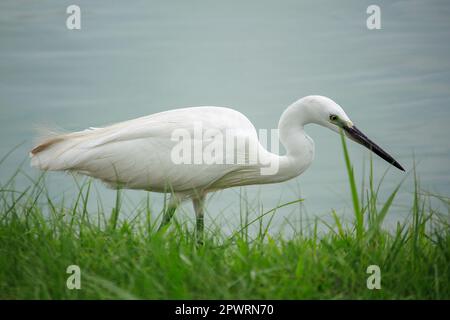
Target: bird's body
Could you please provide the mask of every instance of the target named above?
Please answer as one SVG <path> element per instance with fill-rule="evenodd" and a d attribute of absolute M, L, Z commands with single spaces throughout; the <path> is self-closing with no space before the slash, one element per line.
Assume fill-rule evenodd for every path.
<path fill-rule="evenodd" d="M 101 180 L 112 187 L 120 188 L 139 189 L 158 192 L 169 192 L 175 195 L 173 203 L 174 208 L 183 200 L 189 198 L 193 199 L 197 214 L 203 215 L 203 202 L 206 193 L 225 188 L 245 185 L 281 182 L 297 176 L 307 169 L 314 157 L 314 143 L 304 130 L 304 124 L 313 123 L 328 127 L 337 132 L 341 124 L 350 136 L 353 125 L 343 110 L 330 99 L 319 96 L 308 96 L 297 101 L 287 108 L 280 118 L 279 127 L 280 141 L 286 149 L 286 154 L 281 156 L 266 150 L 260 143 L 255 127 L 243 114 L 230 108 L 216 107 L 197 107 L 177 109 L 150 115 L 100 128 L 91 128 L 83 131 L 59 135 L 48 138 L 31 151 L 31 165 L 42 170 L 78 172 Z M 192 153 L 193 162 L 179 163 L 173 158 L 180 155 L 175 150 L 180 147 L 180 139 L 176 140 L 177 132 L 179 136 L 188 135 L 193 146 Z M 204 159 L 205 148 L 213 142 L 217 142 L 223 138 L 223 160 L 208 161 Z M 272 164 L 276 164 L 276 171 L 267 173 L 263 170 Z M 339 122 L 330 120 L 330 114 L 339 118 Z M 257 154 L 257 161 L 252 161 L 255 150 Z M 226 141 L 234 141 L 228 149 Z M 199 158 L 195 158 L 196 151 L 202 153 Z M 393 158 L 386 159 L 394 164 Z M 221 153 L 216 149 L 215 156 Z"/>
<path fill-rule="evenodd" d="M 289 156 L 281 157 L 268 151 L 260 144 L 256 130 L 248 118 L 241 113 L 231 108 L 206 106 L 202 107 L 181 108 L 154 114 L 100 128 L 92 128 L 82 131 L 59 135 L 44 142 L 32 151 L 32 165 L 43 170 L 78 172 L 101 180 L 114 188 L 142 189 L 148 191 L 181 193 L 189 196 L 197 193 L 244 185 L 277 182 L 288 179 L 301 173 L 311 163 L 314 150 L 312 140 L 306 138 L 305 148 L 291 160 Z M 178 142 L 172 137 L 173 131 L 183 129 L 190 133 L 194 140 L 194 129 L 200 123 L 202 127 L 202 133 L 211 130 L 237 140 L 243 138 L 247 141 L 247 145 L 235 143 L 233 149 L 228 151 L 238 158 L 249 159 L 249 145 L 254 145 L 263 159 L 255 163 L 237 163 L 209 164 L 205 163 L 179 164 L 174 165 L 171 158 L 173 150 Z M 259 172 L 270 159 L 278 160 L 283 164 L 290 160 L 291 168 L 282 167 L 281 170 L 292 169 L 281 176 L 267 178 Z M 212 142 L 211 138 L 202 139 L 203 147 Z"/>

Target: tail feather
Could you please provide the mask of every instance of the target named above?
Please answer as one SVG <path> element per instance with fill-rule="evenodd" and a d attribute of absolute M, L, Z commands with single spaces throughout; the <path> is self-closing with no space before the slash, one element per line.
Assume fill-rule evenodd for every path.
<path fill-rule="evenodd" d="M 85 150 L 84 150 L 78 146 L 89 137 L 89 133 L 93 130 L 86 130 L 84 131 L 50 136 L 39 143 L 31 150 L 29 154 L 31 158 L 31 166 L 44 170 L 54 171 L 71 170 L 76 169 L 80 158 L 83 154 Z"/>
<path fill-rule="evenodd" d="M 44 141 L 43 143 L 39 144 L 31 150 L 31 156 L 33 156 L 43 151 L 44 151 L 55 144 L 64 140 L 64 138 L 62 137 L 55 137 L 57 138 L 52 138 Z"/>

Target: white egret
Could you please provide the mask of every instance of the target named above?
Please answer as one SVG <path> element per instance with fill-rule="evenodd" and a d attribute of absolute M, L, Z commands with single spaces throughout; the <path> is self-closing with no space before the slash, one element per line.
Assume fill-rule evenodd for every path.
<path fill-rule="evenodd" d="M 195 107 L 170 110 L 100 128 L 93 128 L 82 131 L 52 136 L 38 144 L 30 153 L 32 166 L 42 170 L 59 171 L 71 171 L 97 178 L 115 188 L 140 189 L 157 192 L 171 192 L 172 196 L 162 222 L 161 226 L 169 222 L 178 205 L 187 198 L 193 201 L 197 224 L 197 236 L 203 237 L 203 216 L 205 196 L 208 192 L 238 186 L 281 182 L 296 177 L 306 170 L 314 159 L 314 141 L 304 132 L 304 126 L 313 123 L 326 127 L 338 133 L 342 129 L 346 136 L 370 149 L 386 161 L 403 171 L 402 166 L 355 127 L 341 107 L 329 98 L 315 95 L 302 98 L 290 105 L 282 114 L 278 125 L 280 141 L 287 153 L 280 155 L 267 151 L 260 143 L 254 126 L 244 115 L 234 109 L 219 107 Z M 232 139 L 244 138 L 247 144 L 237 144 L 225 150 L 224 157 L 237 156 L 248 160 L 252 156 L 249 150 L 256 150 L 260 158 L 255 162 L 235 163 L 215 161 L 217 163 L 175 163 L 173 157 L 173 151 L 179 142 L 173 136 L 175 131 L 181 129 L 195 136 L 195 126 L 200 123 L 203 131 L 211 130 L 216 133 L 209 136 L 202 136 L 202 145 L 213 140 L 219 133 Z M 263 174 L 262 168 L 273 162 L 277 162 L 277 171 L 273 174 Z M 193 137 L 194 144 L 199 142 L 197 138 Z"/>

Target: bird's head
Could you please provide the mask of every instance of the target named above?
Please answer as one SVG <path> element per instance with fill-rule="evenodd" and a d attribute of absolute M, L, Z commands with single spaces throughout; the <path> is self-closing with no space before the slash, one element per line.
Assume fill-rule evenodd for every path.
<path fill-rule="evenodd" d="M 328 128 L 338 133 L 343 131 L 348 138 L 364 146 L 400 170 L 405 171 L 403 167 L 385 151 L 372 141 L 357 128 L 350 119 L 342 108 L 335 102 L 327 97 L 314 95 L 305 97 L 296 102 L 302 109 L 306 111 L 306 122 L 315 123 Z"/>

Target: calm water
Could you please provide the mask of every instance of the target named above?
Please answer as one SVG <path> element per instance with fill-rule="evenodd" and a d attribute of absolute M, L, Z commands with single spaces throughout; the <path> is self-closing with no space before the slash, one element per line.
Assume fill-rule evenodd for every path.
<path fill-rule="evenodd" d="M 66 8 L 72 1 L 31 1 L 3 0 L 0 5 L 0 155 L 23 143 L 0 167 L 0 178 L 3 182 L 27 156 L 37 125 L 49 125 L 74 130 L 106 124 L 177 107 L 200 105 L 231 106 L 247 115 L 258 128 L 275 128 L 280 115 L 287 105 L 300 97 L 310 94 L 325 94 L 340 103 L 358 127 L 392 154 L 408 169 L 412 168 L 414 155 L 423 189 L 448 195 L 450 191 L 450 89 L 450 3 L 446 1 L 375 1 L 381 7 L 382 30 L 369 31 L 366 27 L 366 8 L 372 1 L 321 2 L 311 1 L 221 1 L 135 1 L 130 5 L 123 1 L 75 1 L 82 9 L 82 31 L 68 31 L 65 26 Z M 332 207 L 342 215 L 350 214 L 351 208 L 339 137 L 326 129 L 310 126 L 307 131 L 316 142 L 316 159 L 310 169 L 300 177 L 282 184 L 245 188 L 249 201 L 258 207 L 257 198 L 267 210 L 279 202 L 296 199 L 300 195 L 306 199 L 301 214 L 297 208 L 282 210 L 275 219 L 278 225 L 287 219 L 294 224 L 307 217 L 326 216 Z M 239 223 L 239 188 L 217 193 L 208 203 L 208 220 L 227 221 L 226 227 Z M 48 178 L 51 195 L 58 199 L 73 197 L 76 192 L 73 179 L 60 173 L 51 173 Z M 405 218 L 408 213 L 403 207 L 411 199 L 412 181 L 407 178 L 391 222 Z M 360 180 L 363 160 L 368 160 L 368 151 L 351 143 L 350 150 Z M 145 197 L 145 192 L 126 192 L 125 215 Z M 404 175 L 394 169 L 387 174 L 384 194 L 403 179 Z M 107 208 L 111 206 L 114 193 L 98 184 L 98 194 Z M 376 158 L 375 175 L 378 180 L 388 165 Z M 156 209 L 161 206 L 162 196 L 153 193 L 151 198 Z M 36 177 L 36 172 L 25 163 L 24 171 Z M 28 182 L 22 176 L 16 188 L 23 188 Z M 190 203 L 182 208 L 189 213 Z"/>

